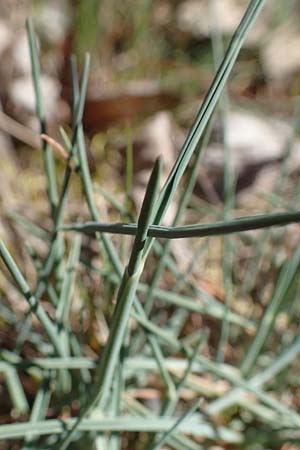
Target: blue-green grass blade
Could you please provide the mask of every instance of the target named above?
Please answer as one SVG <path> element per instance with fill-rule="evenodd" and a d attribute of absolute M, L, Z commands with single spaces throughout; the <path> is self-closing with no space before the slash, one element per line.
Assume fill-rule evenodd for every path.
<path fill-rule="evenodd" d="M 197 180 L 198 172 L 203 152 L 208 142 L 210 136 L 211 128 L 209 123 L 202 138 L 197 146 L 195 153 L 195 158 L 192 166 L 188 174 L 186 183 L 183 187 L 183 191 L 178 202 L 178 206 L 172 225 L 174 227 L 178 224 L 189 202 Z M 150 313 L 154 297 L 154 291 L 158 283 L 163 272 L 163 270 L 171 248 L 171 242 L 168 241 L 164 243 L 154 271 L 151 279 L 145 301 L 144 307 L 146 314 Z"/>
<path fill-rule="evenodd" d="M 33 405 L 31 411 L 30 418 L 30 422 L 34 423 L 45 419 L 47 411 L 49 406 L 51 395 L 51 391 L 50 384 L 51 376 L 49 372 L 45 372 L 43 378 L 43 380 L 35 396 Z M 36 444 L 36 437 L 29 434 L 27 434 L 25 438 L 25 443 L 21 450 L 32 450 Z"/>
<path fill-rule="evenodd" d="M 127 129 L 127 133 L 126 158 L 125 183 L 126 201 L 125 205 L 126 203 L 127 209 L 129 206 L 131 201 L 133 182 L 133 140 L 132 131 L 128 125 Z"/>
<path fill-rule="evenodd" d="M 188 355 L 188 361 L 186 369 L 182 377 L 176 387 L 172 379 L 173 389 L 172 395 L 169 395 L 164 402 L 161 412 L 160 416 L 170 416 L 174 413 L 175 409 L 180 397 L 180 394 L 185 384 L 188 377 L 192 371 L 195 361 L 195 359 L 199 351 L 201 346 L 206 338 L 208 337 L 200 334 L 200 336 L 194 349 L 192 355 Z M 162 446 L 161 440 L 164 440 L 164 443 L 171 435 L 173 436 L 176 430 L 176 426 L 169 434 L 167 433 L 161 437 L 158 441 Z M 154 444 L 156 435 L 153 435 L 150 439 L 146 449 L 152 448 Z"/>
<path fill-rule="evenodd" d="M 72 172 L 67 160 L 66 167 L 63 177 L 62 188 L 59 197 L 57 206 L 53 217 L 55 229 L 52 238 L 51 246 L 45 259 L 41 273 L 34 293 L 37 299 L 39 299 L 47 288 L 48 278 L 54 267 L 57 267 L 58 283 L 58 291 L 60 291 L 60 284 L 62 277 L 62 262 L 64 251 L 64 244 L 61 234 L 56 231 L 62 221 L 66 203 L 70 179 Z M 86 54 L 84 65 L 82 84 L 79 92 L 78 107 L 75 115 L 76 119 L 76 126 L 73 132 L 72 143 L 69 154 L 69 159 L 71 159 L 74 154 L 76 145 L 78 128 L 81 118 L 82 120 L 83 109 L 82 105 L 85 99 L 90 62 L 90 58 Z"/>
<path fill-rule="evenodd" d="M 80 166 L 80 174 L 82 182 L 84 192 L 87 203 L 91 216 L 93 220 L 100 221 L 100 217 L 94 197 L 93 187 L 86 154 L 86 150 L 85 143 L 82 126 L 80 126 L 78 132 L 78 159 Z M 121 263 L 115 248 L 111 240 L 105 234 L 101 234 L 101 236 L 98 236 L 101 247 L 103 246 L 111 264 L 114 270 L 121 279 L 123 272 L 123 267 Z"/>
<path fill-rule="evenodd" d="M 223 177 L 224 203 L 224 221 L 232 219 L 232 212 L 234 207 L 235 195 L 235 187 L 236 183 L 235 176 L 232 165 L 232 158 L 231 151 L 228 140 L 228 116 L 230 104 L 229 103 L 229 96 L 226 87 L 224 87 L 223 94 L 220 100 L 219 109 L 219 113 L 221 124 L 221 140 L 224 150 L 224 173 Z M 223 282 L 225 295 L 224 303 L 228 312 L 233 296 L 233 279 L 234 257 L 234 244 L 231 236 L 225 236 L 223 240 L 222 259 Z M 216 71 L 224 56 L 224 49 L 223 40 L 219 25 L 219 18 L 216 10 L 217 4 L 217 0 L 210 1 L 211 30 L 211 34 L 213 57 Z M 216 359 L 220 362 L 223 362 L 230 331 L 230 325 L 226 314 L 222 321 Z"/>
<path fill-rule="evenodd" d="M 158 346 L 157 340 L 152 340 L 150 335 L 150 340 L 149 340 L 154 358 L 156 360 L 157 364 L 161 377 L 161 378 L 164 382 L 166 387 L 166 396 L 168 400 L 172 401 L 174 398 L 176 391 L 176 387 L 171 375 L 170 374 L 166 366 L 165 361 L 165 357 L 163 354 L 162 350 L 159 345 Z"/>
<path fill-rule="evenodd" d="M 128 417 L 123 417 L 96 419 L 84 419 L 78 427 L 79 431 L 93 432 L 107 432 L 111 431 L 120 432 L 163 432 L 167 431 L 177 423 L 177 418 L 159 418 L 153 417 L 152 419 L 134 416 Z M 27 422 L 14 424 L 0 425 L 0 439 L 14 439 L 23 438 L 27 432 L 37 436 L 61 434 L 74 426 L 76 419 L 59 420 L 55 419 L 50 419 L 45 421 L 41 421 L 34 423 Z M 210 439 L 214 439 L 218 438 L 225 442 L 234 444 L 238 444 L 242 442 L 243 438 L 242 434 L 227 427 L 215 427 L 198 417 L 191 416 L 180 423 L 177 431 L 180 432 Z"/>
<path fill-rule="evenodd" d="M 222 63 L 202 104 L 194 122 L 189 132 L 185 142 L 173 167 L 162 190 L 157 206 L 156 211 L 157 211 L 154 223 L 157 224 L 161 221 L 172 199 L 176 189 L 187 166 L 192 155 L 195 150 L 202 135 L 219 100 L 241 48 L 246 38 L 248 32 L 261 10 L 265 2 L 264 0 L 252 0 L 249 5 L 244 15 L 231 40 Z"/>
<path fill-rule="evenodd" d="M 170 227 L 155 225 L 149 226 L 147 234 L 148 237 L 171 239 L 179 239 L 197 237 L 201 238 L 211 236 L 218 236 L 227 234 L 244 232 L 259 229 L 267 228 L 277 226 L 283 226 L 300 222 L 300 211 L 293 212 L 273 213 L 244 217 L 224 222 L 218 222 L 210 224 L 199 224 L 184 226 Z M 65 224 L 59 228 L 64 231 L 76 231 L 88 234 L 99 232 L 117 234 L 137 235 L 137 224 L 117 223 L 110 224 L 95 222 L 87 222 L 82 224 L 78 223 L 70 224 Z"/>
<path fill-rule="evenodd" d="M 300 253 L 299 249 L 296 249 L 289 260 L 287 260 L 283 266 L 276 284 L 274 288 L 273 295 L 263 314 L 262 318 L 255 336 L 250 346 L 242 363 L 241 368 L 242 373 L 248 377 L 251 373 L 253 371 L 254 365 L 263 348 L 267 338 L 272 328 L 275 319 L 280 307 L 285 299 L 287 294 L 299 271 L 300 267 Z"/>
<path fill-rule="evenodd" d="M 102 357 L 102 361 L 99 369 L 98 382 L 99 395 L 104 394 L 104 399 L 108 392 L 113 373 L 127 325 L 138 282 L 142 268 L 142 254 L 147 232 L 152 216 L 153 206 L 158 192 L 161 169 L 161 161 L 157 160 L 153 169 L 148 185 L 138 221 L 138 230 L 127 268 L 125 271 L 117 299 L 117 304 L 112 321 L 110 331 L 110 335 Z"/>
<path fill-rule="evenodd" d="M 297 337 L 291 345 L 285 347 L 282 351 L 267 368 L 257 373 L 249 379 L 249 383 L 258 387 L 262 387 L 276 376 L 287 367 L 293 363 L 300 354 L 300 338 Z M 206 407 L 207 413 L 213 415 L 217 414 L 223 410 L 229 408 L 236 403 L 238 403 L 243 391 L 240 389 L 235 388 L 220 398 L 209 403 Z"/>
<path fill-rule="evenodd" d="M 74 124 L 74 134 L 76 134 L 78 127 L 81 125 L 83 116 L 85 102 L 87 89 L 88 80 L 90 67 L 90 54 L 86 53 L 84 60 L 83 70 L 79 94 L 78 94 L 76 86 L 77 86 L 77 81 L 73 78 L 76 72 L 72 71 L 72 81 L 73 99 L 73 103 L 75 107 Z M 72 143 L 75 145 L 77 138 L 75 135 L 73 140 L 72 138 Z"/>
<path fill-rule="evenodd" d="M 32 76 L 36 100 L 36 110 L 40 125 L 40 131 L 45 134 L 47 133 L 45 113 L 42 100 L 40 81 L 40 68 L 34 33 L 33 23 L 31 19 L 27 19 L 26 24 L 30 49 L 30 53 L 32 72 Z M 42 145 L 43 145 L 44 165 L 47 178 L 47 188 L 49 200 L 51 208 L 52 217 L 54 217 L 55 209 L 57 206 L 58 199 L 57 184 L 55 168 L 53 154 L 47 142 L 43 140 Z"/>
<path fill-rule="evenodd" d="M 27 413 L 29 409 L 29 406 L 24 390 L 16 369 L 12 367 L 7 367 L 4 371 L 7 388 L 12 404 L 17 413 L 22 414 Z"/>
<path fill-rule="evenodd" d="M 270 204 L 270 210 L 273 208 L 283 207 L 287 210 L 294 210 L 295 199 L 298 197 L 298 189 L 300 185 L 299 180 L 294 189 L 292 198 L 287 201 L 282 199 L 284 186 L 286 185 L 288 176 L 288 168 L 290 161 L 290 159 L 296 138 L 299 133 L 298 115 L 298 111 L 295 110 L 293 120 L 293 132 L 286 145 L 283 159 L 280 165 L 280 169 L 273 188 L 272 193 L 267 193 L 268 201 Z M 262 262 L 270 244 L 270 240 L 273 234 L 271 230 L 265 230 L 258 239 L 253 240 L 252 246 L 254 257 L 249 262 L 241 287 L 242 293 L 249 293 L 255 285 L 257 279 L 257 275 L 261 269 Z"/>
<path fill-rule="evenodd" d="M 175 435 L 174 434 L 178 429 L 181 423 L 194 413 L 195 413 L 201 403 L 198 399 L 183 415 L 179 418 L 169 430 L 164 433 L 162 437 L 158 440 L 156 444 L 150 447 L 147 447 L 147 450 L 159 450 L 171 436 Z"/>
<path fill-rule="evenodd" d="M 56 311 L 56 321 L 64 327 L 68 325 L 69 321 L 70 300 L 74 286 L 76 271 L 78 265 L 80 253 L 81 243 L 81 238 L 75 237 L 75 239 L 73 240 L 68 262 L 66 269 L 66 273 L 64 278 L 60 296 L 58 305 Z"/>
<path fill-rule="evenodd" d="M 217 319 L 222 319 L 226 313 L 225 308 L 223 303 L 218 301 L 209 294 L 193 285 L 187 285 L 191 288 L 195 297 L 190 295 L 178 294 L 175 292 L 158 288 L 154 289 L 154 296 L 158 299 L 177 306 L 188 312 L 193 311 L 213 317 Z M 249 330 L 254 331 L 256 327 L 255 321 L 239 314 L 231 310 L 228 314 L 228 320 L 232 323 L 244 328 L 248 328 Z M 103 271 L 91 264 L 87 264 L 88 268 L 100 274 L 103 278 L 108 278 L 110 282 L 118 285 L 119 281 L 118 276 Z M 148 286 L 144 283 L 140 282 L 137 288 L 137 292 L 144 294 L 148 292 Z M 178 267 L 174 272 L 177 277 L 181 274 Z M 136 303 L 137 308 L 140 308 L 139 303 Z M 199 302 L 194 297 L 201 299 Z M 87 261 L 83 261 L 84 265 Z M 141 309 L 137 309 L 138 312 Z"/>
<path fill-rule="evenodd" d="M 46 241 L 50 240 L 50 236 L 49 232 L 40 226 L 36 224 L 21 214 L 16 211 L 12 211 L 7 213 L 7 216 L 11 219 L 16 223 L 21 226 L 27 231 L 33 235 Z"/>
<path fill-rule="evenodd" d="M 1 370 L 5 370 L 10 367 L 26 370 L 39 380 L 41 377 L 41 371 L 64 369 L 76 370 L 85 369 L 95 369 L 100 361 L 88 357 L 78 356 L 67 356 L 63 358 L 55 357 L 38 357 L 30 359 L 23 359 L 22 357 L 10 352 L 6 351 L 0 353 L 1 360 L 0 363 Z M 127 357 L 124 362 L 126 371 L 131 374 L 139 370 L 144 371 L 157 371 L 158 368 L 156 360 L 150 357 Z M 165 358 L 165 364 L 168 371 L 179 371 L 186 370 L 188 364 L 186 359 L 180 358 Z M 192 367 L 193 371 L 200 372 L 202 366 L 195 362 Z"/>
<path fill-rule="evenodd" d="M 74 126 L 71 143 L 71 147 L 69 153 L 69 157 L 67 162 L 62 184 L 61 192 L 59 198 L 57 210 L 55 216 L 55 228 L 59 227 L 62 221 L 67 197 L 70 179 L 72 174 L 72 170 L 68 163 L 72 158 L 75 154 L 75 150 L 77 142 L 77 135 L 79 126 L 81 126 L 86 95 L 87 85 L 90 66 L 90 56 L 88 53 L 85 57 L 82 77 L 78 101 L 77 102 L 74 121 L 75 125 Z"/>
<path fill-rule="evenodd" d="M 77 60 L 76 55 L 72 54 L 70 60 L 71 83 L 72 89 L 72 104 L 73 124 L 73 128 L 75 128 L 76 124 L 76 116 L 77 106 L 79 103 L 80 90 L 79 88 L 78 71 Z"/>
<path fill-rule="evenodd" d="M 61 355 L 64 355 L 64 352 L 62 348 L 61 343 L 58 337 L 56 327 L 48 315 L 32 293 L 31 292 L 29 286 L 15 262 L 6 247 L 4 243 L 0 239 L 0 255 L 3 261 L 10 273 L 14 279 L 20 291 L 24 297 L 27 301 L 32 311 L 37 317 L 43 326 L 56 352 Z"/>
<path fill-rule="evenodd" d="M 124 373 L 124 360 L 120 358 L 115 374 L 112 392 L 111 413 L 114 417 L 120 416 L 121 414 L 122 393 L 124 390 L 124 384 L 125 380 Z M 121 437 L 119 433 L 112 433 L 109 442 L 109 450 L 121 450 Z"/>
<path fill-rule="evenodd" d="M 143 256 L 143 251 L 149 225 L 153 215 L 153 209 L 156 199 L 158 193 L 162 164 L 159 158 L 155 164 L 148 183 L 144 199 L 138 221 L 138 228 L 128 265 L 124 272 L 117 298 L 117 304 L 113 314 L 108 340 L 104 349 L 99 369 L 95 395 L 91 403 L 86 406 L 73 427 L 58 446 L 58 450 L 64 450 L 68 447 L 77 428 L 85 416 L 96 405 L 101 409 L 105 404 L 110 391 L 113 376 L 126 330 L 139 279 L 144 265 Z"/>

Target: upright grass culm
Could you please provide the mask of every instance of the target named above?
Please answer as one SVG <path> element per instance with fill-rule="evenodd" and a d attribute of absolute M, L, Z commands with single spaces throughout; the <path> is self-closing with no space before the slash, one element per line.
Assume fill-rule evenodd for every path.
<path fill-rule="evenodd" d="M 149 226 L 153 217 L 153 210 L 158 192 L 161 170 L 161 161 L 159 158 L 154 166 L 147 188 L 138 221 L 137 228 L 137 232 L 128 264 L 124 272 L 118 293 L 115 311 L 112 320 L 109 337 L 103 353 L 99 370 L 96 388 L 95 396 L 92 401 L 87 407 L 79 421 L 95 406 L 102 408 L 107 400 L 109 393 L 113 376 L 128 323 L 129 316 L 140 277 L 145 263 L 144 250 L 146 240 Z M 59 445 L 59 450 L 64 450 L 69 445 L 75 429 L 74 427 L 68 434 L 64 441 Z"/>

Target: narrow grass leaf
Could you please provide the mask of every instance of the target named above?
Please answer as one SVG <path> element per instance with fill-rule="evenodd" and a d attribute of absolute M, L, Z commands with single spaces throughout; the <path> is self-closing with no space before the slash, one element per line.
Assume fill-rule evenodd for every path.
<path fill-rule="evenodd" d="M 153 209 L 156 199 L 158 193 L 162 164 L 159 158 L 155 164 L 148 183 L 144 199 L 138 221 L 138 228 L 128 265 L 124 272 L 117 299 L 117 303 L 112 320 L 109 337 L 102 356 L 99 370 L 95 396 L 90 404 L 89 403 L 77 420 L 74 426 L 58 446 L 59 450 L 63 450 L 67 448 L 72 439 L 74 433 L 85 415 L 97 404 L 100 409 L 104 406 L 109 394 L 115 368 L 118 360 L 119 354 L 124 337 L 138 282 L 144 265 L 143 256 L 143 251 L 149 225 L 153 215 Z"/>
<path fill-rule="evenodd" d="M 263 315 L 256 334 L 248 350 L 241 366 L 241 372 L 248 377 L 252 371 L 255 363 L 265 343 L 275 319 L 276 315 L 290 288 L 296 276 L 299 272 L 300 264 L 300 253 L 299 249 L 296 249 L 290 259 L 286 261 L 280 273 L 280 275 L 274 289 L 273 295 Z"/>
<path fill-rule="evenodd" d="M 40 122 L 40 129 L 42 134 L 47 134 L 46 121 L 44 108 L 42 100 L 40 81 L 40 68 L 34 32 L 33 24 L 31 19 L 27 19 L 26 24 L 29 42 L 32 73 L 33 84 L 35 93 L 37 115 Z M 47 179 L 47 189 L 52 213 L 52 217 L 54 217 L 55 209 L 57 205 L 58 199 L 57 185 L 53 153 L 46 141 L 42 141 L 43 149 L 45 171 Z"/>
<path fill-rule="evenodd" d="M 20 379 L 17 372 L 15 368 L 11 367 L 7 367 L 4 371 L 5 375 L 5 379 L 9 395 L 14 408 L 18 413 L 23 414 L 29 411 L 29 405 Z"/>
<path fill-rule="evenodd" d="M 129 417 L 122 417 L 99 419 L 83 419 L 78 427 L 79 431 L 88 431 L 107 432 L 111 431 L 126 432 L 163 432 L 167 431 L 176 424 L 178 419 L 174 418 L 159 418 L 153 417 L 152 419 L 134 416 Z M 0 425 L 0 439 L 14 439 L 23 438 L 27 432 L 37 436 L 60 434 L 64 433 L 66 429 L 71 429 L 76 421 L 76 419 L 67 419 L 63 421 L 55 419 L 50 419 L 45 421 L 41 421 L 34 423 L 27 422 L 14 424 Z M 239 444 L 243 439 L 242 434 L 227 427 L 215 427 L 198 417 L 191 416 L 181 422 L 178 427 L 178 431 L 196 436 L 212 439 L 220 438 L 222 441 L 234 444 Z"/>
<path fill-rule="evenodd" d="M 41 305 L 34 296 L 31 292 L 29 287 L 25 279 L 22 274 L 6 247 L 2 240 L 0 240 L 0 255 L 3 261 L 14 279 L 18 286 L 20 291 L 23 295 L 27 301 L 32 311 L 37 317 L 43 326 L 56 352 L 60 355 L 64 355 L 64 352 L 62 348 L 61 343 L 58 337 L 56 327 L 53 323 L 50 318 Z"/>
<path fill-rule="evenodd" d="M 208 92 L 202 104 L 195 120 L 189 132 L 185 142 L 162 190 L 157 206 L 156 211 L 157 211 L 154 223 L 157 224 L 161 221 L 172 199 L 176 189 L 186 168 L 193 153 L 196 148 L 204 130 L 207 125 L 220 97 L 236 60 L 250 28 L 253 24 L 264 4 L 265 0 L 252 0 L 249 5 L 244 15 L 231 40 L 224 58 Z"/>
<path fill-rule="evenodd" d="M 198 408 L 200 403 L 200 399 L 193 404 L 174 424 L 168 431 L 166 431 L 164 435 L 160 438 L 156 444 L 148 448 L 147 446 L 147 450 L 159 450 L 171 436 L 173 436 L 179 427 L 181 423 L 194 413 Z"/>
<path fill-rule="evenodd" d="M 218 236 L 232 233 L 236 233 L 276 226 L 282 226 L 300 222 L 300 211 L 289 212 L 266 214 L 244 217 L 229 221 L 210 224 L 199 224 L 184 226 L 170 227 L 155 225 L 150 225 L 146 236 L 157 238 L 176 239 L 198 237 Z M 118 223 L 110 224 L 95 222 L 87 222 L 83 224 L 76 223 L 72 224 L 65 224 L 59 228 L 64 231 L 75 231 L 89 234 L 99 232 L 118 234 L 136 235 L 137 231 L 137 224 Z"/>

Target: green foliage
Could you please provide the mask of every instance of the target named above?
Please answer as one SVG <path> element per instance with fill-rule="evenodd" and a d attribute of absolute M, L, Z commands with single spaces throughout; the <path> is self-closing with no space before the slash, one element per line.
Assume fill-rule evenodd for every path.
<path fill-rule="evenodd" d="M 210 134 L 210 124 L 240 50 L 252 25 L 264 4 L 264 0 L 252 0 L 234 35 L 176 161 L 160 191 L 161 159 L 156 161 L 147 186 L 141 210 L 136 223 L 103 223 L 95 199 L 95 191 L 87 160 L 82 121 L 90 62 L 89 56 L 85 57 L 80 86 L 78 81 L 76 59 L 71 60 L 71 72 L 73 95 L 73 130 L 70 138 L 62 129 L 62 135 L 68 154 L 60 187 L 52 151 L 48 143 L 42 143 L 51 225 L 49 232 L 16 214 L 10 216 L 30 233 L 47 243 L 47 255 L 42 259 L 30 245 L 28 249 L 36 268 L 37 276 L 36 287 L 32 289 L 3 241 L 0 241 L 0 255 L 8 277 L 12 277 L 19 292 L 26 300 L 29 306 L 27 317 L 18 329 L 18 348 L 1 352 L 0 370 L 6 375 L 9 397 L 15 410 L 26 416 L 25 422 L 0 425 L 0 439 L 23 439 L 23 449 L 40 448 L 67 449 L 77 442 L 81 449 L 87 433 L 96 448 L 121 449 L 123 434 L 137 433 L 136 449 L 156 450 L 165 445 L 179 450 L 208 448 L 210 442 L 252 449 L 251 421 L 256 425 L 257 441 L 274 447 L 299 429 L 300 416 L 295 409 L 281 401 L 281 388 L 284 380 L 278 376 L 291 365 L 300 352 L 300 339 L 293 334 L 280 341 L 279 350 L 270 352 L 268 342 L 280 313 L 285 312 L 289 319 L 289 307 L 297 296 L 300 259 L 298 248 L 280 267 L 278 279 L 259 321 L 256 316 L 246 317 L 232 308 L 234 256 L 231 250 L 232 240 L 224 240 L 224 270 L 225 304 L 189 280 L 189 273 L 181 274 L 170 254 L 171 239 L 219 236 L 262 228 L 271 236 L 271 227 L 300 221 L 300 211 L 266 214 L 232 220 L 230 216 L 234 197 L 234 186 L 228 153 L 225 181 L 226 200 L 223 222 L 177 226 L 192 196 L 202 155 Z M 74 290 L 81 289 L 86 275 L 96 275 L 111 294 L 107 302 L 111 315 L 104 310 L 96 311 L 108 325 L 108 336 L 97 360 L 87 357 L 84 350 L 86 342 L 80 327 L 80 316 L 74 328 L 71 316 L 71 301 Z M 205 327 L 191 331 L 182 330 L 186 319 L 193 311 L 217 322 L 222 331 L 215 360 L 204 355 L 210 337 Z M 91 221 L 72 223 L 65 223 L 72 177 L 80 183 Z M 46 133 L 45 117 L 39 86 L 40 71 L 32 23 L 28 21 L 27 26 L 30 45 L 33 81 L 36 97 L 36 109 L 42 132 Z M 164 396 L 155 410 L 132 397 L 131 389 L 153 382 L 153 376 Z M 248 338 L 248 351 L 240 357 L 240 369 L 232 362 L 224 364 L 226 347 L 231 338 L 236 335 Z M 119 205 L 113 198 L 112 205 L 126 217 L 132 188 L 132 151 L 129 142 L 127 150 L 127 165 L 125 205 Z M 133 235 L 134 239 L 126 267 L 122 264 L 118 249 L 110 234 Z M 171 228 L 160 225 L 187 170 L 189 175 L 180 193 L 179 205 Z M 98 246 L 101 265 L 96 266 L 84 256 L 83 245 L 86 234 L 92 234 Z M 39 383 L 32 406 L 28 403 L 21 375 L 22 371 Z M 26 361 L 18 350 L 27 338 L 38 348 L 39 356 Z M 157 287 L 166 269 L 178 280 L 172 290 Z M 170 317 L 163 329 L 155 314 L 155 299 Z M 194 375 L 215 377 L 210 389 L 203 383 L 194 380 Z M 227 392 L 220 394 L 216 386 L 221 379 L 227 383 Z M 4 306 L 0 313 L 16 326 L 13 312 L 9 315 Z M 150 279 L 145 280 L 147 262 L 154 265 Z M 49 404 L 56 410 L 57 418 L 48 418 Z M 76 417 L 71 417 L 70 406 L 76 400 Z M 185 388 L 192 392 L 192 400 L 182 396 Z M 50 318 L 45 305 L 50 302 L 54 313 Z M 39 320 L 39 332 L 32 323 L 32 315 Z M 276 396 L 269 392 L 276 380 Z M 249 428 L 243 417 L 244 410 L 248 413 Z M 223 426 L 214 419 L 222 414 Z M 110 196 L 101 188 L 104 197 L 109 202 Z M 226 113 L 226 104 L 220 112 L 223 118 Z"/>

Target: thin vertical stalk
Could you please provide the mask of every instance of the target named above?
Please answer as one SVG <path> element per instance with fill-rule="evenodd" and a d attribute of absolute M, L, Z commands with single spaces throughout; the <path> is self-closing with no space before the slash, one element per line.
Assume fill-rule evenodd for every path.
<path fill-rule="evenodd" d="M 127 129 L 127 133 L 126 158 L 126 176 L 125 183 L 126 201 L 125 205 L 129 210 L 131 200 L 133 183 L 133 138 L 132 131 L 129 125 L 128 125 Z"/>
<path fill-rule="evenodd" d="M 85 58 L 80 92 L 75 94 L 77 102 L 76 105 L 76 110 L 74 113 L 74 127 L 73 131 L 70 151 L 63 178 L 62 187 L 54 217 L 54 231 L 49 250 L 44 262 L 43 267 L 35 291 L 35 297 L 40 298 L 46 287 L 47 283 L 47 279 L 54 266 L 60 262 L 62 257 L 62 246 L 63 244 L 61 235 L 57 231 L 62 222 L 67 196 L 69 184 L 72 172 L 69 162 L 74 155 L 77 142 L 77 136 L 78 130 L 82 121 L 88 78 L 90 63 L 90 58 L 87 54 Z"/>
<path fill-rule="evenodd" d="M 40 124 L 40 132 L 46 135 L 47 131 L 45 113 L 42 99 L 40 81 L 40 68 L 34 33 L 33 23 L 31 19 L 27 19 L 26 24 L 28 35 L 32 72 L 32 76 L 36 101 L 36 111 Z M 45 172 L 47 179 L 47 189 L 52 218 L 54 218 L 55 211 L 57 206 L 58 198 L 57 185 L 53 153 L 50 147 L 46 141 L 42 142 Z"/>
<path fill-rule="evenodd" d="M 51 390 L 50 385 L 51 375 L 49 371 L 45 371 L 42 383 L 41 384 L 35 397 L 30 416 L 30 422 L 34 423 L 44 419 L 50 402 L 51 394 Z M 36 446 L 36 442 L 37 438 L 29 434 L 25 438 L 25 443 L 21 450 L 33 450 Z"/>
<path fill-rule="evenodd" d="M 106 402 L 109 394 L 114 373 L 123 341 L 138 283 L 145 263 L 144 250 L 148 229 L 153 217 L 153 210 L 156 199 L 158 193 L 161 170 L 161 161 L 159 158 L 155 164 L 148 184 L 138 221 L 138 230 L 134 241 L 130 258 L 127 266 L 124 272 L 117 297 L 117 301 L 112 320 L 109 337 L 102 356 L 99 369 L 95 395 L 92 401 L 84 410 L 73 427 L 63 440 L 59 446 L 59 450 L 65 450 L 71 441 L 74 433 L 82 420 L 91 410 L 96 404 L 101 410 Z"/>
<path fill-rule="evenodd" d="M 232 219 L 232 211 L 234 207 L 234 198 L 236 181 L 232 165 L 232 158 L 231 151 L 228 140 L 228 135 L 227 131 L 228 127 L 229 99 L 228 93 L 225 86 L 219 108 L 222 128 L 222 141 L 224 149 L 224 221 Z M 223 280 L 225 295 L 225 300 L 224 302 L 227 312 L 229 312 L 233 293 L 233 280 L 232 282 L 234 260 L 233 237 L 229 236 L 224 236 L 222 258 Z M 224 56 L 224 52 L 222 36 L 220 32 L 216 7 L 217 0 L 210 1 L 211 13 L 211 20 L 212 24 L 211 28 L 213 57 L 216 71 L 219 66 Z M 221 329 L 216 358 L 218 362 L 223 362 L 227 343 L 229 338 L 230 326 L 227 313 L 222 320 Z"/>

